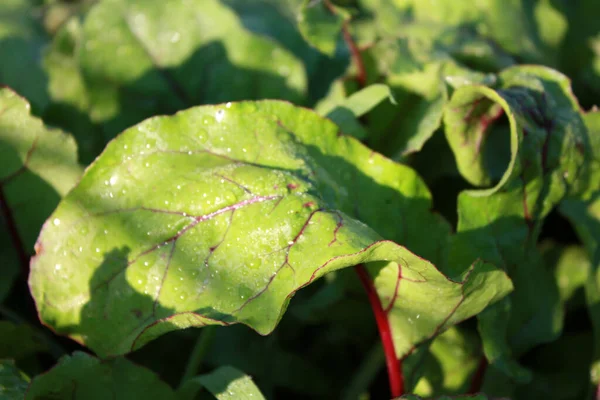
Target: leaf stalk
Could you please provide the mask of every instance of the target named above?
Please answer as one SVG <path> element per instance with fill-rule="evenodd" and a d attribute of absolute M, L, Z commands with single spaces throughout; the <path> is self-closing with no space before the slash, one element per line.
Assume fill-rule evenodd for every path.
<path fill-rule="evenodd" d="M 404 390 L 404 385 L 402 373 L 402 362 L 397 359 L 389 322 L 373 283 L 363 264 L 359 264 L 354 268 L 366 292 L 375 317 L 379 333 L 383 346 L 388 374 L 390 387 L 391 396 L 394 398 L 401 396 Z"/>

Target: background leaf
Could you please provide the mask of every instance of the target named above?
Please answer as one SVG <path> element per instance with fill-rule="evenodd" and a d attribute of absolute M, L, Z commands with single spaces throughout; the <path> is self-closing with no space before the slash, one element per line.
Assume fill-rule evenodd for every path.
<path fill-rule="evenodd" d="M 19 400 L 24 398 L 30 380 L 16 367 L 13 361 L 5 360 L 0 360 L 0 395 L 7 400 Z"/>
<path fill-rule="evenodd" d="M 56 398 L 89 399 L 99 399 L 114 398 L 118 399 L 139 398 L 167 400 L 176 398 L 172 389 L 162 382 L 151 372 L 130 362 L 123 358 L 118 358 L 108 361 L 101 361 L 82 352 L 77 352 L 72 355 L 63 357 L 54 368 L 42 375 L 37 376 L 32 380 L 26 395 L 25 400 Z"/>
<path fill-rule="evenodd" d="M 329 56 L 333 55 L 337 45 L 344 21 L 350 17 L 340 9 L 334 6 L 330 2 L 329 6 L 325 3 L 329 0 L 304 0 L 300 9 L 298 20 L 299 29 L 306 41 L 319 50 Z"/>
<path fill-rule="evenodd" d="M 194 399 L 195 391 L 204 387 L 219 400 L 234 399 L 256 399 L 260 400 L 265 398 L 253 382 L 251 377 L 232 367 L 228 366 L 221 367 L 209 374 L 199 376 L 190 380 L 180 389 L 178 398 L 182 399 Z"/>
<path fill-rule="evenodd" d="M 81 173 L 81 169 L 77 163 L 75 142 L 70 136 L 59 130 L 46 128 L 40 120 L 30 115 L 30 106 L 25 100 L 9 89 L 0 89 L 0 192 L 2 216 L 0 227 L 2 231 L 2 257 L 4 261 L 0 286 L 0 301 L 5 297 L 20 266 L 24 269 L 28 263 L 28 255 L 32 253 L 36 237 L 43 222 L 56 206 L 59 200 L 75 183 Z"/>

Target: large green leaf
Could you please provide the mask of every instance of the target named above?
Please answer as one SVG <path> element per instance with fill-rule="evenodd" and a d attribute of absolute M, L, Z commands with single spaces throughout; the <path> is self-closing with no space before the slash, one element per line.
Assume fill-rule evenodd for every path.
<path fill-rule="evenodd" d="M 191 0 L 185 1 L 167 0 L 105 0 L 93 7 L 87 15 L 83 25 L 82 40 L 77 51 L 77 62 L 83 74 L 89 97 L 89 115 L 92 121 L 103 124 L 106 135 L 110 138 L 123 129 L 152 115 L 170 113 L 192 105 L 245 99 L 280 98 L 303 103 L 306 86 L 305 72 L 301 62 L 273 40 L 250 32 L 244 28 L 234 12 L 217 0 Z"/>
<path fill-rule="evenodd" d="M 47 40 L 40 23 L 35 16 L 34 0 L 3 0 L 0 4 L 0 60 L 0 85 L 9 86 L 30 100 L 35 110 L 40 113 L 46 106 L 49 100 L 46 88 L 47 80 L 40 62 L 43 48 Z"/>
<path fill-rule="evenodd" d="M 58 130 L 47 129 L 40 120 L 31 116 L 29 103 L 9 89 L 0 89 L 0 196 L 2 200 L 0 207 L 2 213 L 1 226 L 2 266 L 0 284 L 0 300 L 5 296 L 20 265 L 25 268 L 28 262 L 28 255 L 32 253 L 35 240 L 44 221 L 56 206 L 60 198 L 73 186 L 80 175 L 81 170 L 76 161 L 76 147 L 72 137 Z"/>
<path fill-rule="evenodd" d="M 82 352 L 76 352 L 72 355 L 63 357 L 50 371 L 36 377 L 32 380 L 26 395 L 25 400 L 62 399 L 100 400 L 109 398 L 118 399 L 146 399 L 167 400 L 176 398 L 174 391 L 149 370 L 134 364 L 124 358 L 117 358 L 107 361 L 102 361 Z"/>
<path fill-rule="evenodd" d="M 479 317 L 486 355 L 491 361 L 518 380 L 528 378 L 520 369 L 511 367 L 510 352 L 521 354 L 536 345 L 557 339 L 562 329 L 563 311 L 556 282 L 551 271 L 544 266 L 536 246 L 541 224 L 545 216 L 565 198 L 570 187 L 580 179 L 585 162 L 582 150 L 586 145 L 588 134 L 583 123 L 577 103 L 570 91 L 568 79 L 555 71 L 541 67 L 522 66 L 508 69 L 499 75 L 498 84 L 495 89 L 477 85 L 460 87 L 454 94 L 445 112 L 446 136 L 455 155 L 459 170 L 464 177 L 475 185 L 497 184 L 490 189 L 466 191 L 460 194 L 458 201 L 458 234 L 454 239 L 450 261 L 452 265 L 464 265 L 469 261 L 480 257 L 505 269 L 515 282 L 515 293 L 509 298 L 486 311 Z M 503 114 L 507 117 L 509 129 L 493 129 L 493 122 Z M 502 159 L 507 166 L 503 175 L 498 175 L 495 167 Z"/>
<path fill-rule="evenodd" d="M 430 193 L 414 171 L 374 153 L 352 138 L 338 135 L 338 126 L 310 111 L 281 102 L 265 101 L 198 107 L 170 117 L 154 118 L 130 129 L 109 144 L 103 154 L 87 170 L 79 185 L 65 198 L 43 228 L 29 280 L 43 322 L 85 344 L 102 355 L 123 354 L 168 331 L 193 326 L 242 323 L 265 335 L 274 329 L 295 292 L 328 272 L 362 263 L 388 261 L 370 268 L 392 277 L 390 285 L 380 278 L 381 296 L 389 305 L 393 317 L 398 319 L 395 335 L 399 357 L 419 342 L 476 313 L 511 290 L 505 274 L 478 260 L 454 281 L 448 278 L 420 255 L 443 265 L 448 226 L 430 211 Z"/>

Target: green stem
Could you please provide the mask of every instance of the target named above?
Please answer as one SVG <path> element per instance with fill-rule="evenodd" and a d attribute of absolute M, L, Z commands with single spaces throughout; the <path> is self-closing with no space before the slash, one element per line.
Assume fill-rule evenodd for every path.
<path fill-rule="evenodd" d="M 363 393 L 367 392 L 369 387 L 385 363 L 385 355 L 381 343 L 377 342 L 372 348 L 362 362 L 358 369 L 354 374 L 347 389 L 343 392 L 342 400 L 354 400 L 361 397 Z"/>
<path fill-rule="evenodd" d="M 187 381 L 196 375 L 203 360 L 214 338 L 216 327 L 214 326 L 208 326 L 203 328 L 201 333 L 193 348 L 180 383 L 181 386 Z"/>

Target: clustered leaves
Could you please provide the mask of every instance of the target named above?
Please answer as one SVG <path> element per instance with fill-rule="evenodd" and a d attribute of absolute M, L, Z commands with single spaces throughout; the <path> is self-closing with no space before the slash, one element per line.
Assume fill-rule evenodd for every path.
<path fill-rule="evenodd" d="M 558 3 L 545 0 L 500 1 L 274 0 L 4 0 L 0 7 L 0 119 L 0 394 L 10 399 L 77 398 L 225 399 L 389 397 L 384 380 L 385 361 L 369 305 L 351 267 L 365 265 L 390 327 L 396 357 L 402 364 L 407 398 L 593 399 L 600 380 L 600 114 L 594 106 L 600 97 L 600 36 L 593 24 L 600 16 L 597 0 Z"/>

